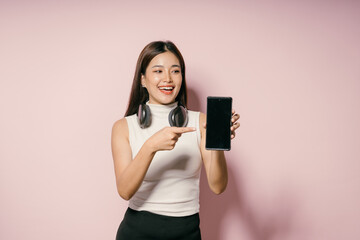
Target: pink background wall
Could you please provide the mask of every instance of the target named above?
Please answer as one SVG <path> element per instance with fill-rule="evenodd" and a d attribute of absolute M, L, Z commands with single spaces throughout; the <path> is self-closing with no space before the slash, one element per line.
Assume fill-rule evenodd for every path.
<path fill-rule="evenodd" d="M 8 240 L 113 239 L 128 203 L 117 196 L 110 145 L 111 124 L 124 115 L 137 56 L 149 41 L 170 39 L 175 42 L 183 53 L 186 62 L 191 109 L 206 111 L 206 95 L 233 96 L 234 107 L 241 115 L 241 127 L 227 155 L 230 179 L 227 191 L 221 197 L 211 194 L 203 178 L 201 185 L 201 221 L 204 240 L 321 240 L 360 240 L 360 1 L 354 1 L 150 1 L 101 1 L 9 1 L 1 0 L 0 6 L 0 239 Z"/>

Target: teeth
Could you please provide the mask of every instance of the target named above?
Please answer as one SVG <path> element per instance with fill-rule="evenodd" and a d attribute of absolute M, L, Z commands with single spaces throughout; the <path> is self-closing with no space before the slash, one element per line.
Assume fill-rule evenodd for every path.
<path fill-rule="evenodd" d="M 161 87 L 158 89 L 167 90 L 172 90 L 174 88 L 172 87 Z"/>

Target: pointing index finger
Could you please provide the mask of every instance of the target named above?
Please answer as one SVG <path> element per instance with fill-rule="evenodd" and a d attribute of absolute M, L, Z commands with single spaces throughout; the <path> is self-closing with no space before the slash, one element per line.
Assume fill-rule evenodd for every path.
<path fill-rule="evenodd" d="M 174 132 L 177 133 L 183 133 L 192 132 L 196 130 L 196 128 L 192 127 L 174 127 Z"/>

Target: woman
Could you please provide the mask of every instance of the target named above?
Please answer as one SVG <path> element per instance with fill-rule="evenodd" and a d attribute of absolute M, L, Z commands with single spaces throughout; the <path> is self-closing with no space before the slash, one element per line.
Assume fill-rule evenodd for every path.
<path fill-rule="evenodd" d="M 172 42 L 157 41 L 149 43 L 140 54 L 137 64 L 127 111 L 124 118 L 114 123 L 112 133 L 112 149 L 118 194 L 124 199 L 129 201 L 129 206 L 119 227 L 116 240 L 147 239 L 177 239 L 196 240 L 201 239 L 199 224 L 199 178 L 202 161 L 204 164 L 209 186 L 214 193 L 219 194 L 225 190 L 228 181 L 226 161 L 223 151 L 210 151 L 205 149 L 206 115 L 202 113 L 186 110 L 187 98 L 185 76 L 185 65 L 182 55 Z M 240 125 L 237 121 L 240 116 L 233 111 L 231 133 L 231 138 L 235 138 L 235 131 Z"/>

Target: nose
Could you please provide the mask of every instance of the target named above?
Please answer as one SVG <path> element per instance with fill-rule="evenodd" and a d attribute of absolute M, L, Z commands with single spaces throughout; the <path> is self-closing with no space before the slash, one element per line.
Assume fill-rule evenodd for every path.
<path fill-rule="evenodd" d="M 172 82 L 172 79 L 170 71 L 166 71 L 166 74 L 164 80 L 166 82 Z"/>

